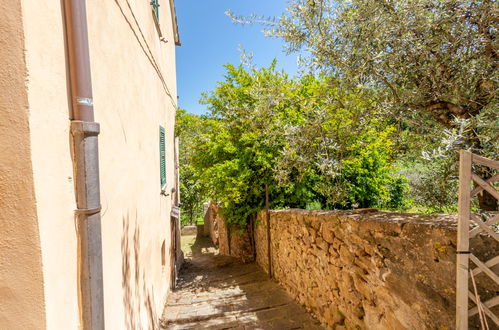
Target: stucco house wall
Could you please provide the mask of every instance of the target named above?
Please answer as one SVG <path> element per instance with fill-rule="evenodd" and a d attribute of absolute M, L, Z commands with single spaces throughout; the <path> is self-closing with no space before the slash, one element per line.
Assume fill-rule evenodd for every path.
<path fill-rule="evenodd" d="M 170 216 L 174 178 L 174 124 L 176 104 L 176 87 L 174 31 L 169 1 L 161 1 L 159 9 L 159 29 L 155 22 L 149 1 L 116 0 L 112 1 L 87 0 L 87 12 L 95 117 L 100 126 L 99 157 L 101 192 L 105 322 L 108 329 L 155 328 L 163 308 L 163 304 L 170 289 Z M 0 12 L 0 22 L 9 15 L 18 25 L 18 57 L 20 67 L 25 73 L 22 78 L 16 72 L 17 88 L 25 98 L 8 106 L 20 117 L 18 127 L 10 126 L 6 130 L 20 130 L 14 149 L 24 157 L 5 164 L 3 158 L 0 164 L 23 178 L 23 210 L 0 216 L 0 221 L 14 223 L 21 238 L 29 241 L 29 246 L 14 253 L 4 247 L 11 231 L 0 237 L 0 253 L 1 278 L 17 265 L 5 263 L 15 255 L 30 259 L 23 268 L 33 282 L 29 287 L 20 282 L 21 288 L 33 288 L 34 292 L 19 297 L 18 301 L 30 301 L 40 312 L 33 322 L 27 325 L 9 323 L 15 315 L 4 307 L 0 307 L 0 328 L 17 329 L 78 329 L 80 322 L 77 280 L 77 251 L 74 212 L 75 207 L 74 177 L 70 146 L 70 114 L 65 36 L 62 1 L 42 0 L 8 0 L 17 6 L 17 12 Z M 159 125 L 164 126 L 166 134 L 167 196 L 160 194 Z M 0 303 L 14 285 L 15 275 L 24 272 L 19 269 L 0 285 Z M 13 201 L 0 192 L 0 204 L 2 208 Z M 1 182 L 20 189 L 17 180 L 9 177 L 13 182 Z M 29 227 L 15 224 L 29 216 Z M 13 29 L 10 21 L 5 29 Z M 160 41 L 160 33 L 168 42 Z"/>
<path fill-rule="evenodd" d="M 28 100 L 26 85 L 27 74 L 24 53 L 24 40 L 21 16 L 22 10 L 19 2 L 14 0 L 0 1 L 0 174 L 0 329 L 37 329 L 40 324 L 45 325 L 45 312 L 41 253 L 30 150 L 30 138 Z"/>

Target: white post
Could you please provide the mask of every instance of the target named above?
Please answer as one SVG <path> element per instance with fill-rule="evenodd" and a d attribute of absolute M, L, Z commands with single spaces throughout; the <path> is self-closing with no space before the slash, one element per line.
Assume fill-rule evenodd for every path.
<path fill-rule="evenodd" d="M 457 263 L 456 286 L 456 330 L 468 330 L 468 295 L 469 257 L 469 231 L 470 209 L 470 187 L 471 175 L 472 155 L 469 151 L 460 150 L 460 157 L 459 180 L 458 222 L 457 243 Z"/>

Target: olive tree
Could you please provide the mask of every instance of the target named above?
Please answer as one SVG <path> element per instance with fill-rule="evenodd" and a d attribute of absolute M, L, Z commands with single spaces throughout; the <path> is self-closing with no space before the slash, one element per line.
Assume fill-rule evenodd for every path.
<path fill-rule="evenodd" d="M 304 51 L 310 55 L 307 61 L 311 68 L 326 72 L 340 79 L 346 88 L 366 87 L 376 91 L 380 106 L 384 107 L 387 113 L 397 118 L 413 118 L 419 113 L 430 114 L 443 128 L 452 129 L 461 119 L 468 119 L 473 126 L 466 137 L 466 148 L 490 157 L 497 157 L 499 126 L 497 99 L 497 70 L 498 52 L 497 28 L 499 4 L 490 0 L 294 0 L 289 2 L 286 13 L 276 18 L 241 17 L 229 12 L 230 16 L 238 23 L 264 23 L 267 36 L 280 37 L 286 41 L 288 52 Z"/>

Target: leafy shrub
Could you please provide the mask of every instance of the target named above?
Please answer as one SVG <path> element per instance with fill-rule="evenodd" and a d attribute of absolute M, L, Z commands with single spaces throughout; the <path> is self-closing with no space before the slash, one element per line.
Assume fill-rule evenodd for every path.
<path fill-rule="evenodd" d="M 242 225 L 252 215 L 264 207 L 265 195 L 265 184 L 269 185 L 271 207 L 326 208 L 380 207 L 390 202 L 392 178 L 395 169 L 393 165 L 393 140 L 394 128 L 381 116 L 372 115 L 378 107 L 371 99 L 371 91 L 362 89 L 350 91 L 339 88 L 336 80 L 308 75 L 298 79 L 292 79 L 282 72 L 276 71 L 274 62 L 270 67 L 261 69 L 238 67 L 228 64 L 225 81 L 219 82 L 215 90 L 204 95 L 202 100 L 212 112 L 204 119 L 202 134 L 197 135 L 192 146 L 192 163 L 198 178 L 206 189 L 207 197 L 219 203 L 228 222 Z M 398 189 L 398 195 L 403 194 L 403 189 Z M 394 199 L 393 204 L 400 203 Z"/>
<path fill-rule="evenodd" d="M 429 213 L 436 213 L 454 211 L 457 204 L 459 179 L 458 176 L 458 164 L 456 155 L 446 155 L 448 156 L 431 158 L 431 161 L 427 160 L 424 162 L 416 162 L 411 164 L 407 164 L 406 171 L 410 189 L 410 194 L 416 205 L 419 205 L 427 209 Z"/>
<path fill-rule="evenodd" d="M 387 204 L 388 207 L 394 209 L 406 209 L 410 207 L 412 201 L 408 198 L 409 190 L 409 185 L 407 179 L 401 175 L 392 177 L 388 185 L 389 197 Z"/>

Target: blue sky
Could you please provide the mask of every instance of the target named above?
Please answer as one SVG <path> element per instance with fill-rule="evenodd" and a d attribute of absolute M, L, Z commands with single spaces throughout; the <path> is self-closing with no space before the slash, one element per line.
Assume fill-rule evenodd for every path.
<path fill-rule="evenodd" d="M 240 50 L 241 44 L 247 52 L 253 52 L 253 62 L 257 67 L 268 66 L 274 57 L 278 59 L 278 67 L 293 75 L 298 72 L 295 54 L 288 56 L 283 52 L 283 42 L 278 39 L 265 37 L 261 31 L 262 27 L 257 25 L 251 26 L 235 24 L 223 13 L 228 9 L 239 15 L 249 15 L 253 14 L 269 16 L 278 16 L 283 12 L 286 6 L 286 0 L 175 0 L 178 20 L 180 39 L 183 46 L 177 47 L 177 84 L 180 107 L 192 113 L 201 114 L 207 111 L 206 106 L 198 104 L 202 92 L 213 90 L 217 82 L 223 80 L 224 69 L 223 64 L 227 63 L 240 64 Z"/>

